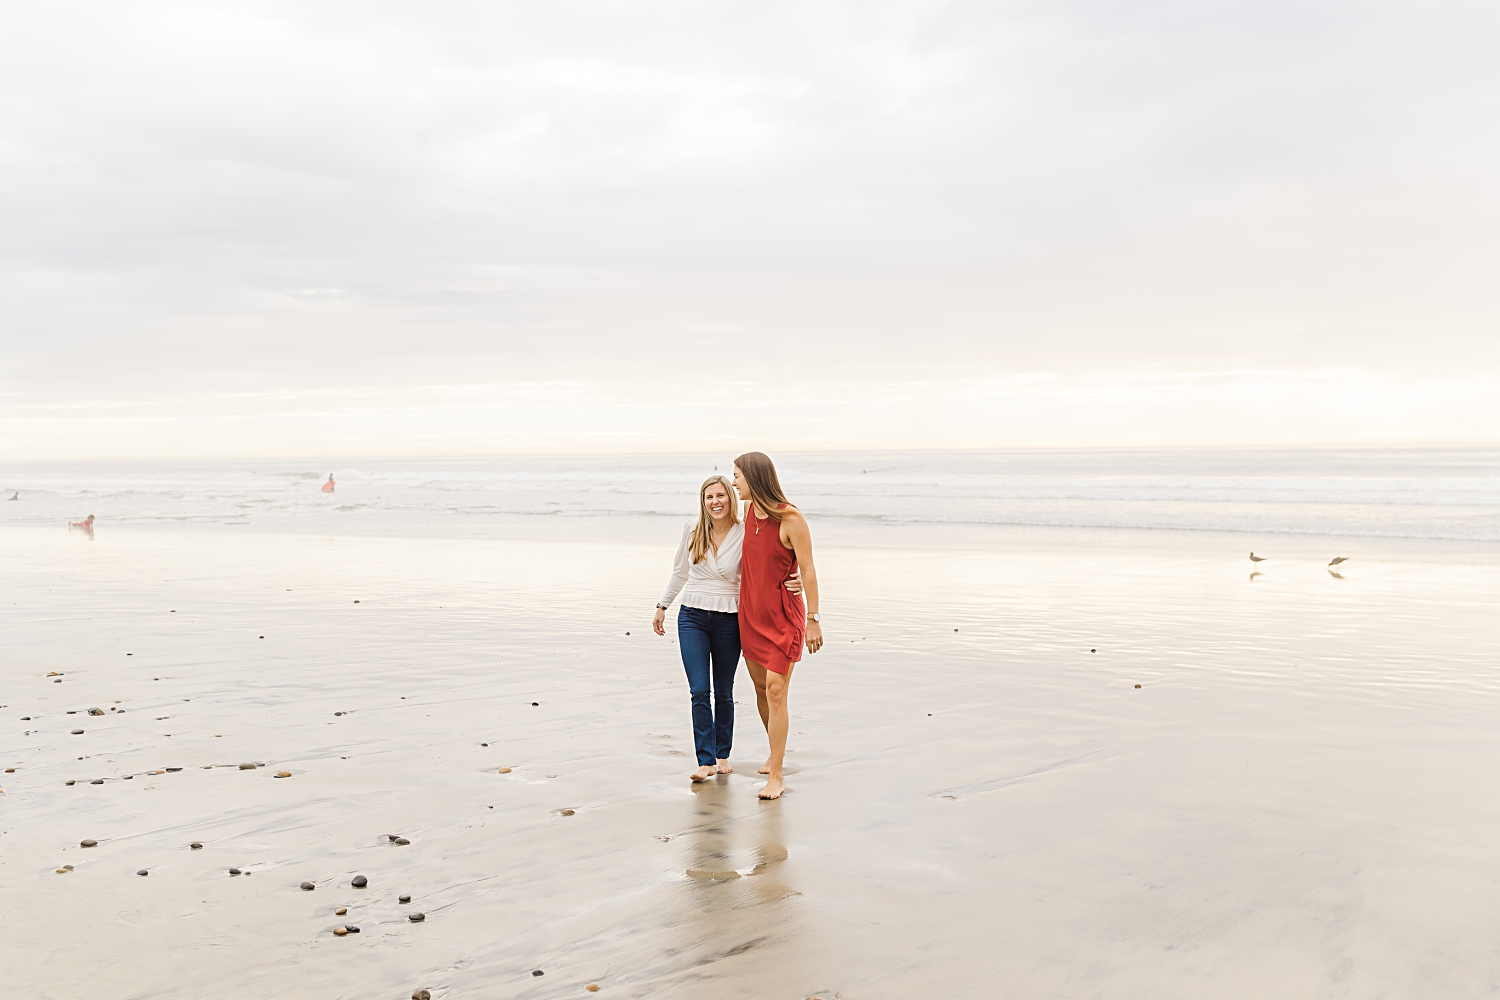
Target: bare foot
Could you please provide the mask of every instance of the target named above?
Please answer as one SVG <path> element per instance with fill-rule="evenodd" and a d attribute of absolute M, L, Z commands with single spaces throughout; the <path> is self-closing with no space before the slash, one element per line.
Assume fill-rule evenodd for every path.
<path fill-rule="evenodd" d="M 779 798 L 782 794 L 784 790 L 784 784 L 780 778 L 772 777 L 767 780 L 765 785 L 758 791 L 758 798 L 765 800 L 770 800 Z"/>
<path fill-rule="evenodd" d="M 712 776 L 715 772 L 715 765 L 703 765 L 689 777 L 694 782 L 701 782 Z"/>
<path fill-rule="evenodd" d="M 757 773 L 762 774 L 770 774 L 770 759 L 768 758 L 766 762 L 759 768 Z"/>
<path fill-rule="evenodd" d="M 716 769 L 718 774 L 728 774 L 733 772 L 733 769 L 728 760 L 722 759 L 717 760 L 717 767 Z"/>

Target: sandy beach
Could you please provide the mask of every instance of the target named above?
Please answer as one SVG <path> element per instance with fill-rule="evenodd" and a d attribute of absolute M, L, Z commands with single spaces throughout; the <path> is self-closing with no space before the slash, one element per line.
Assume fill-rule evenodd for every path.
<path fill-rule="evenodd" d="M 794 998 L 1475 996 L 1494 990 L 1500 730 L 1493 655 L 1500 566 L 1493 542 L 1283 536 L 1254 580 L 1245 553 L 1266 538 L 1225 532 L 824 522 L 817 532 L 829 645 L 796 672 L 786 797 L 766 804 L 753 794 L 765 745 L 742 667 L 734 775 L 694 787 L 686 689 L 674 641 L 648 628 L 679 520 L 630 516 L 576 519 L 496 516 L 479 535 L 301 533 L 230 527 L 103 526 L 92 539 L 59 527 L 6 525 L 3 681 L 5 722 L 0 879 L 10 915 L 0 953 L 13 992 L 46 998 L 347 997 L 566 997 L 573 996 Z M 1353 551 L 1341 579 L 1323 564 Z"/>

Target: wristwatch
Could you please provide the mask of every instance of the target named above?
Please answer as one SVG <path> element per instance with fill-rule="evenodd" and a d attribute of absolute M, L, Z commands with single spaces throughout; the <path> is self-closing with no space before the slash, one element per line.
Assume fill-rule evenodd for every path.
<path fill-rule="evenodd" d="M 821 622 L 820 613 L 813 613 L 808 616 L 811 621 L 816 622 L 820 624 Z"/>
<path fill-rule="evenodd" d="M 663 611 L 668 610 L 668 606 L 660 603 L 656 603 L 656 608 Z"/>

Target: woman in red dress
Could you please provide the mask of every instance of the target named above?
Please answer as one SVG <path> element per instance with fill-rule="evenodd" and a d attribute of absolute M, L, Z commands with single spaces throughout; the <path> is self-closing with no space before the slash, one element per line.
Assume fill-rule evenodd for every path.
<path fill-rule="evenodd" d="M 733 482 L 740 499 L 751 502 L 745 518 L 739 604 L 739 628 L 743 654 L 756 689 L 759 712 L 768 733 L 770 756 L 760 771 L 769 777 L 757 795 L 762 799 L 776 799 L 783 793 L 783 762 L 789 726 L 788 692 L 792 667 L 800 659 L 804 643 L 809 653 L 815 653 L 823 644 L 819 612 L 819 593 L 808 525 L 802 514 L 786 500 L 772 461 L 764 453 L 750 452 L 736 458 Z M 784 589 L 785 580 L 800 569 L 806 601 Z"/>

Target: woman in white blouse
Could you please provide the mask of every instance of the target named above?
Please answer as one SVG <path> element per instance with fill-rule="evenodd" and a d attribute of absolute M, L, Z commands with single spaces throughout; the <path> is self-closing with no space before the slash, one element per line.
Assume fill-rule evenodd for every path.
<path fill-rule="evenodd" d="M 738 612 L 743 527 L 739 514 L 739 503 L 727 478 L 713 475 L 701 485 L 699 518 L 685 525 L 668 588 L 657 607 L 653 623 L 655 634 L 665 635 L 665 612 L 680 592 L 683 598 L 678 617 L 679 646 L 690 688 L 695 747 L 699 768 L 690 777 L 695 782 L 733 771 L 729 761 L 733 732 L 733 683 L 740 655 Z M 795 575 L 785 584 L 791 592 L 801 593 L 801 575 Z"/>

